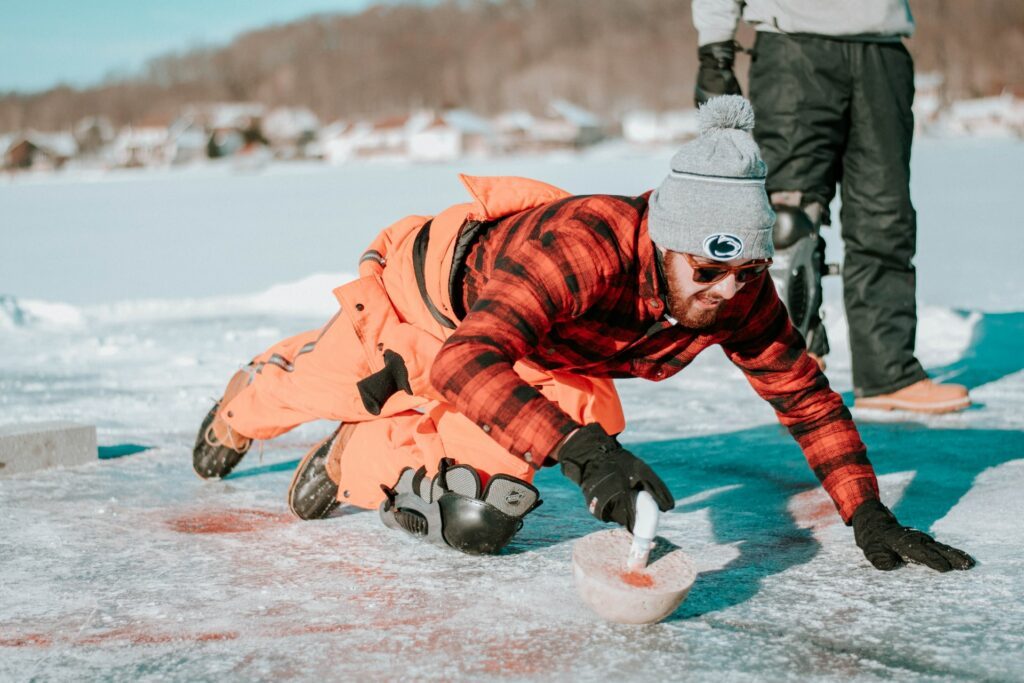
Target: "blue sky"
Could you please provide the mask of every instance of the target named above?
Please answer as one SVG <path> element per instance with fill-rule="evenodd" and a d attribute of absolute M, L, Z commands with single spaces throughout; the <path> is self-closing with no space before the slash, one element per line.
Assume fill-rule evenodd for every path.
<path fill-rule="evenodd" d="M 91 85 L 111 72 L 132 73 L 154 56 L 203 44 L 222 44 L 241 32 L 275 23 L 287 22 L 317 12 L 357 11 L 372 4 L 373 0 L 12 0 L 0 0 L 0 92 L 9 90 L 32 91 L 45 89 L 62 82 L 77 86 Z"/>

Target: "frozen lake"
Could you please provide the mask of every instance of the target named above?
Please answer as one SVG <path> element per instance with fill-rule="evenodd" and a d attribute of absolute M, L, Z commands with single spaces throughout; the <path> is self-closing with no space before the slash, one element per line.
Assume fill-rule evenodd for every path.
<path fill-rule="evenodd" d="M 332 425 L 312 424 L 250 453 L 235 474 L 221 482 L 202 482 L 191 472 L 190 452 L 198 422 L 235 367 L 281 337 L 319 325 L 333 312 L 329 289 L 355 271 L 355 260 L 378 229 L 407 213 L 430 213 L 464 197 L 454 173 L 528 175 L 580 192 L 640 193 L 661 181 L 671 150 L 636 152 L 610 147 L 580 157 L 537 158 L 432 166 L 273 166 L 259 173 L 236 173 L 229 167 L 0 180 L 0 333 L 0 422 L 69 419 L 98 425 L 103 461 L 82 468 L 0 478 L 0 680 L 242 680 L 284 678 L 543 680 L 1024 680 L 1024 500 L 1024 360 L 1024 256 L 1016 188 L 1024 174 L 1022 143 L 924 140 L 915 148 L 914 196 L 919 214 L 920 357 L 933 374 L 969 384 L 977 405 L 963 414 L 925 418 L 856 412 L 887 502 L 900 518 L 976 555 L 977 569 L 943 575 L 916 566 L 885 574 L 871 569 L 790 439 L 739 373 L 714 349 L 671 381 L 619 383 L 630 425 L 623 438 L 661 473 L 679 501 L 660 532 L 695 558 L 701 573 L 685 604 L 666 623 L 640 628 L 600 623 L 575 596 L 570 565 L 572 542 L 603 526 L 588 516 L 574 487 L 553 470 L 537 477 L 545 505 L 530 516 L 508 552 L 494 558 L 472 558 L 418 544 L 384 528 L 374 513 L 342 513 L 318 523 L 291 519 L 283 498 L 296 461 Z M 828 283 L 829 378 L 840 392 L 851 388 L 839 285 Z M 836 229 L 830 229 L 830 257 L 840 256 Z"/>

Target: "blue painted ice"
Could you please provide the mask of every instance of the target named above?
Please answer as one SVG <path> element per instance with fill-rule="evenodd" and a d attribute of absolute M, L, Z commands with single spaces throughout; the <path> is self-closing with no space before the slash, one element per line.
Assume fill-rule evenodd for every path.
<path fill-rule="evenodd" d="M 325 521 L 300 523 L 290 517 L 283 499 L 294 462 L 332 426 L 314 423 L 250 453 L 236 473 L 222 482 L 202 482 L 191 472 L 190 451 L 198 422 L 235 367 L 282 336 L 319 325 L 332 313 L 331 286 L 343 282 L 376 229 L 408 212 L 433 212 L 462 197 L 454 172 L 531 175 L 578 192 L 639 192 L 659 182 L 671 150 L 484 162 L 453 166 L 272 167 L 262 174 L 241 175 L 218 169 L 1 180 L 0 312 L 0 422 L 67 419 L 98 424 L 101 445 L 119 456 L 87 467 L 0 478 L 0 680 L 478 679 L 483 680 L 875 680 L 1024 679 L 1024 497 L 1024 267 L 1016 187 L 1024 169 L 1024 144 L 924 141 L 915 149 L 914 190 L 919 216 L 920 357 L 935 375 L 970 384 L 977 407 L 959 415 L 927 417 L 856 412 L 887 501 L 902 519 L 974 554 L 980 562 L 975 570 L 941 575 L 916 566 L 881 574 L 867 564 L 791 440 L 739 373 L 714 349 L 669 382 L 620 382 L 630 426 L 623 439 L 657 468 L 679 498 L 676 510 L 662 517 L 661 534 L 693 556 L 702 572 L 685 604 L 666 623 L 640 628 L 601 623 L 578 601 L 571 581 L 571 542 L 603 526 L 588 517 L 577 491 L 554 470 L 537 477 L 546 504 L 530 516 L 508 553 L 477 559 L 419 544 L 384 528 L 373 513 L 343 512 Z M 827 287 L 831 383 L 842 392 L 851 386 L 839 286 Z M 830 256 L 839 242 L 831 228 Z"/>

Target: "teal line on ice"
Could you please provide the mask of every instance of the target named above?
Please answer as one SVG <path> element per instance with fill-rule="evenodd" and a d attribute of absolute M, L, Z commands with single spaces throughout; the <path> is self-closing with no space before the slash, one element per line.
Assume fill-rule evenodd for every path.
<path fill-rule="evenodd" d="M 293 471 L 299 463 L 301 459 L 293 459 L 291 460 L 265 465 L 245 469 L 233 472 L 223 479 L 235 479 L 285 471 Z"/>
<path fill-rule="evenodd" d="M 99 459 L 104 460 L 114 459 L 137 454 L 148 450 L 152 447 L 131 443 L 119 444 L 109 446 L 98 446 L 98 455 Z"/>

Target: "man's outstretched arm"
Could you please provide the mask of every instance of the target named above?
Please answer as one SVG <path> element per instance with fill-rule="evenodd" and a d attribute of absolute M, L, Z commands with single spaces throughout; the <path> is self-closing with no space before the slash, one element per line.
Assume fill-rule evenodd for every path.
<path fill-rule="evenodd" d="M 758 394 L 772 405 L 780 421 L 799 444 L 811 468 L 835 504 L 843 521 L 849 524 L 854 512 L 861 503 L 879 498 L 876 476 L 866 454 L 866 448 L 841 397 L 832 390 L 817 365 L 806 353 L 802 339 L 794 327 L 770 279 L 764 277 L 755 284 L 759 289 L 746 319 L 737 322 L 737 329 L 722 345 L 729 359 L 743 370 L 749 382 Z"/>
<path fill-rule="evenodd" d="M 827 379 L 807 353 L 802 339 L 796 331 L 771 282 L 766 277 L 760 283 L 761 290 L 749 316 L 723 345 L 729 358 L 743 370 L 753 388 L 774 407 L 779 420 L 799 443 L 810 466 L 835 504 L 844 522 L 854 527 L 855 540 L 873 566 L 879 569 L 891 569 L 905 562 L 916 562 L 940 571 L 971 568 L 975 562 L 967 553 L 937 542 L 925 533 L 900 525 L 890 511 L 880 502 L 877 480 L 851 415 L 839 396 L 829 386 Z"/>

